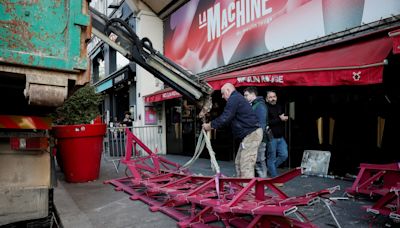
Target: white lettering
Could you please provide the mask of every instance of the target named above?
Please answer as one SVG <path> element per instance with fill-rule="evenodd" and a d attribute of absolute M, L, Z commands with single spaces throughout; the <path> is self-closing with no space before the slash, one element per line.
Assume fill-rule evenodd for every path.
<path fill-rule="evenodd" d="M 272 13 L 272 7 L 267 8 L 267 4 L 268 0 L 262 0 L 262 11 L 261 9 L 262 13 L 262 16 L 264 16 L 268 14 Z"/>
<path fill-rule="evenodd" d="M 260 83 L 260 78 L 256 76 L 252 76 L 252 81 L 255 82 Z"/>
<path fill-rule="evenodd" d="M 120 75 L 114 78 L 114 82 L 115 84 L 121 81 L 125 78 L 125 75 L 123 74 Z"/>
<path fill-rule="evenodd" d="M 243 83 L 245 79 L 245 77 L 238 77 L 237 80 L 239 83 Z"/>
<path fill-rule="evenodd" d="M 249 0 L 246 0 L 246 9 L 245 7 L 246 13 L 246 23 L 249 23 L 250 21 L 250 4 Z"/>
<path fill-rule="evenodd" d="M 270 82 L 270 78 L 268 76 L 264 75 L 261 76 L 261 81 L 264 82 Z"/>
<path fill-rule="evenodd" d="M 214 10 L 213 8 L 209 8 L 207 11 L 208 31 L 208 42 L 215 39 L 216 38 L 220 37 L 221 32 L 220 19 L 220 3 L 218 3 L 214 6 Z"/>
<path fill-rule="evenodd" d="M 283 75 L 262 75 L 258 76 L 247 76 L 237 77 L 237 82 L 240 83 L 257 83 L 259 84 L 264 83 L 283 84 L 284 82 L 284 80 Z"/>
<path fill-rule="evenodd" d="M 249 25 L 237 32 L 239 33 L 244 33 L 259 26 L 263 26 L 271 22 L 272 18 L 267 16 L 273 12 L 273 8 L 268 6 L 268 0 L 239 0 L 230 2 L 226 8 L 221 9 L 221 5 L 218 1 L 215 5 L 200 13 L 198 16 L 199 29 L 207 27 L 207 38 L 208 42 L 218 38 L 225 33 L 235 26 L 239 28 L 246 25 Z M 257 23 L 251 23 L 264 17 L 262 20 L 257 21 Z"/>
<path fill-rule="evenodd" d="M 260 17 L 261 15 L 261 5 L 260 0 L 252 0 L 251 3 L 251 21 L 254 21 L 255 19 Z"/>
<path fill-rule="evenodd" d="M 228 7 L 228 22 L 231 23 L 235 21 L 235 18 L 236 14 L 234 12 L 235 7 L 235 3 L 233 2 L 231 2 Z"/>
<path fill-rule="evenodd" d="M 223 30 L 227 28 L 228 26 L 228 21 L 227 14 L 226 10 L 223 10 L 222 12 L 222 16 L 221 29 Z"/>
<path fill-rule="evenodd" d="M 179 96 L 180 94 L 179 93 L 175 91 L 170 91 L 172 92 L 167 92 L 162 94 L 162 98 L 167 98 L 175 96 Z"/>
<path fill-rule="evenodd" d="M 199 14 L 199 29 L 200 29 L 206 26 L 207 24 L 207 15 L 205 10 L 202 14 Z"/>
<path fill-rule="evenodd" d="M 245 19 L 244 0 L 240 0 L 242 1 L 237 1 L 236 4 L 236 15 L 237 13 L 236 22 L 236 26 L 239 27 L 245 24 Z"/>

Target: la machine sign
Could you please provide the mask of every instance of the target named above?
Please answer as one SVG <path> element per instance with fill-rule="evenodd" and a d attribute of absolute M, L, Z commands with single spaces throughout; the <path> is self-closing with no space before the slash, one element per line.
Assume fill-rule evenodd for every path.
<path fill-rule="evenodd" d="M 354 28 L 387 18 L 395 17 L 400 14 L 400 0 L 394 0 L 295 0 L 191 0 L 168 17 L 164 22 L 164 54 L 172 60 L 195 74 L 275 51 L 332 34 Z"/>
<path fill-rule="evenodd" d="M 207 41 L 209 42 L 221 36 L 221 34 L 224 34 L 233 28 L 240 28 L 245 26 L 255 21 L 261 19 L 265 19 L 259 23 L 262 24 L 266 24 L 273 20 L 269 16 L 272 12 L 272 7 L 268 5 L 269 0 L 243 0 L 239 1 L 230 2 L 226 7 L 221 7 L 221 3 L 218 3 L 198 15 L 199 29 L 207 29 Z"/>

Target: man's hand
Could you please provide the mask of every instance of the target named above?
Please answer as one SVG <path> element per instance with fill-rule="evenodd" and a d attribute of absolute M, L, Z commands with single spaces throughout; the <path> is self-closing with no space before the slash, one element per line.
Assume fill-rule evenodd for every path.
<path fill-rule="evenodd" d="M 282 122 L 283 121 L 287 121 L 288 120 L 288 116 L 287 116 L 283 114 L 279 115 L 279 116 Z"/>
<path fill-rule="evenodd" d="M 208 131 L 212 129 L 211 127 L 211 123 L 204 123 L 203 122 L 202 127 L 205 131 Z"/>

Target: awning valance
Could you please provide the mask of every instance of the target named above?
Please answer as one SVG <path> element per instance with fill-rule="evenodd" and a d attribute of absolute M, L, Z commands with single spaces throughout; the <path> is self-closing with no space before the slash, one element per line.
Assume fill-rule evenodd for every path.
<path fill-rule="evenodd" d="M 144 96 L 145 102 L 148 103 L 153 102 L 157 102 L 180 97 L 183 96 L 176 91 L 171 88 L 166 88 L 148 95 Z"/>
<path fill-rule="evenodd" d="M 266 64 L 224 74 L 207 79 L 207 82 L 216 90 L 220 89 L 222 85 L 229 82 L 237 87 L 244 86 L 327 86 L 350 85 L 364 85 L 381 83 L 382 79 L 383 67 L 385 59 L 392 49 L 392 41 L 387 37 L 379 38 L 360 42 L 350 45 L 342 45 L 338 47 L 323 50 L 310 54 L 279 61 L 267 63 Z"/>

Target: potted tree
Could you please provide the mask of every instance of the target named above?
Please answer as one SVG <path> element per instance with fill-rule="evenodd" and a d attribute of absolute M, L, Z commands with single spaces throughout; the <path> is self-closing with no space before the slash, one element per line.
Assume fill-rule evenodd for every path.
<path fill-rule="evenodd" d="M 101 95 L 95 93 L 94 87 L 87 85 L 77 90 L 74 94 L 67 99 L 62 106 L 58 107 L 52 115 L 55 125 L 53 128 L 53 134 L 57 141 L 58 155 L 57 159 L 64 173 L 66 181 L 71 182 L 85 182 L 98 179 L 100 167 L 100 163 L 103 143 L 103 139 L 106 129 L 106 125 L 98 121 L 99 111 L 99 105 L 102 99 Z"/>

